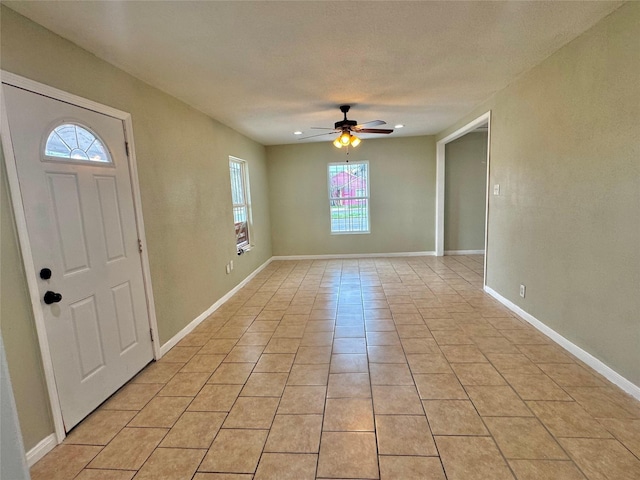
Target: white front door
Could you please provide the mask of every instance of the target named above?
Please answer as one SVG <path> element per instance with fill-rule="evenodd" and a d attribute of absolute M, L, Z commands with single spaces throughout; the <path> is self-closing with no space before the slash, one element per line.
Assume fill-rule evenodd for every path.
<path fill-rule="evenodd" d="M 15 87 L 2 84 L 30 244 L 38 280 L 44 318 L 64 424 L 67 432 L 153 359 L 148 312 L 144 287 L 130 175 L 122 121 L 105 115 Z"/>

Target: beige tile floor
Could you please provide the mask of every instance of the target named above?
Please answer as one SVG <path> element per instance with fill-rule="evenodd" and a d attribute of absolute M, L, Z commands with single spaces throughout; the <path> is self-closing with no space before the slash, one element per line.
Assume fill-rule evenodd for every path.
<path fill-rule="evenodd" d="M 123 480 L 346 479 L 519 480 L 640 479 L 640 403 L 618 389 L 482 292 L 482 256 L 463 256 L 274 262 L 160 360 L 145 369 L 70 433 L 66 440 L 32 468 L 33 480 Z"/>

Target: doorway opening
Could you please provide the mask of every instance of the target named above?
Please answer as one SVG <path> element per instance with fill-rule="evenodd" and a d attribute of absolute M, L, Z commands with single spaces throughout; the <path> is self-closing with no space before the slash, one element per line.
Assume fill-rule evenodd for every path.
<path fill-rule="evenodd" d="M 490 156 L 491 112 L 487 112 L 444 138 L 437 142 L 436 222 L 436 256 L 442 256 L 448 254 L 475 254 L 484 253 L 484 284 L 486 285 L 488 218 L 489 212 L 488 191 Z M 452 196 L 446 194 L 447 178 L 445 174 L 448 149 L 447 145 L 471 133 L 486 137 L 486 153 L 484 179 L 484 230 L 473 234 L 463 234 L 455 229 L 453 224 L 446 225 L 447 214 L 449 214 L 449 220 L 457 215 L 460 220 L 464 221 L 461 217 L 466 217 L 482 214 L 482 209 L 478 207 L 477 203 L 479 195 L 478 191 L 481 187 L 476 180 L 475 191 L 473 195 L 462 195 L 461 202 L 465 211 L 452 213 L 446 209 L 447 197 L 451 203 Z M 459 168 L 451 168 L 452 172 L 462 180 L 466 175 Z M 466 245 L 482 246 L 480 248 L 462 248 Z M 472 178 L 468 178 L 462 181 L 473 182 Z M 447 246 L 445 251 L 445 238 L 447 232 Z M 476 218 L 467 223 L 478 222 Z M 482 237 L 483 241 L 479 241 L 478 237 Z M 473 229 L 478 230 L 477 224 Z M 477 170 L 476 175 L 481 173 Z"/>

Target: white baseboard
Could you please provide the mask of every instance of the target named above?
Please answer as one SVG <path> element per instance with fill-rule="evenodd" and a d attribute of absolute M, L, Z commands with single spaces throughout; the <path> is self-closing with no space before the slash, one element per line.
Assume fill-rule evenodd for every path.
<path fill-rule="evenodd" d="M 26 457 L 28 466 L 31 467 L 54 448 L 56 447 L 58 443 L 55 433 L 52 433 L 41 441 L 35 446 L 26 453 Z"/>
<path fill-rule="evenodd" d="M 444 254 L 445 255 L 482 255 L 486 252 L 483 250 L 450 250 L 446 251 L 445 249 Z"/>
<path fill-rule="evenodd" d="M 214 312 L 223 304 L 242 288 L 268 265 L 272 262 L 272 257 L 264 263 L 250 274 L 246 278 L 197 317 L 175 335 L 171 339 L 161 346 L 160 351 L 160 358 L 165 355 L 168 351 Z"/>
<path fill-rule="evenodd" d="M 405 252 L 383 253 L 346 254 L 332 254 L 310 255 L 273 256 L 271 260 L 318 260 L 341 259 L 364 258 L 402 257 L 434 256 L 435 256 L 435 251 L 420 251 L 418 252 Z"/>
<path fill-rule="evenodd" d="M 640 401 L 640 387 L 634 384 L 622 376 L 605 364 L 552 329 L 501 295 L 491 288 L 485 285 L 484 290 L 490 295 L 530 324 L 535 328 L 569 352 L 602 375 L 617 386 Z"/>

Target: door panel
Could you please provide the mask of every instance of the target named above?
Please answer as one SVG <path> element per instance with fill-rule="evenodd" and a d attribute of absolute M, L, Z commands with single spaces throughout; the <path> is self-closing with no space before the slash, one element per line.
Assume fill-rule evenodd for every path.
<path fill-rule="evenodd" d="M 132 299 L 130 282 L 126 282 L 111 289 L 116 314 L 120 343 L 120 353 L 122 353 L 136 344 L 137 340 L 135 325 L 135 318 Z"/>
<path fill-rule="evenodd" d="M 67 174 L 47 173 L 51 204 L 54 212 L 55 228 L 62 256 L 64 267 L 63 271 L 65 275 L 88 269 L 89 265 L 87 253 L 85 230 L 82 214 L 82 210 L 76 175 Z"/>
<path fill-rule="evenodd" d="M 126 256 L 124 244 L 122 222 L 119 208 L 117 186 L 115 178 L 111 176 L 96 176 L 95 178 L 100 204 L 102 228 L 104 234 L 108 261 L 113 261 Z"/>
<path fill-rule="evenodd" d="M 41 303 L 65 428 L 69 430 L 153 359 L 148 313 L 144 288 L 132 189 L 122 121 L 108 116 L 18 88 L 2 84 L 32 254 L 37 271 L 45 267 L 52 269 L 52 279 L 39 281 L 41 300 L 47 291 L 61 293 L 62 301 L 49 305 Z M 68 151 L 77 152 L 76 159 L 51 156 L 65 149 L 59 137 L 52 135 L 58 143 L 45 155 L 45 144 L 53 129 L 63 125 L 80 125 L 86 132 L 70 127 L 67 131 L 77 131 L 77 145 Z M 91 132 L 106 146 L 111 162 L 92 159 Z"/>
<path fill-rule="evenodd" d="M 103 348 L 103 339 L 99 328 L 96 304 L 94 295 L 70 305 L 72 320 L 74 338 L 81 369 L 81 381 L 85 381 L 88 377 L 104 367 L 105 363 Z"/>

